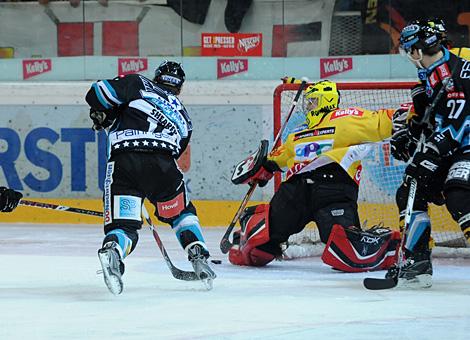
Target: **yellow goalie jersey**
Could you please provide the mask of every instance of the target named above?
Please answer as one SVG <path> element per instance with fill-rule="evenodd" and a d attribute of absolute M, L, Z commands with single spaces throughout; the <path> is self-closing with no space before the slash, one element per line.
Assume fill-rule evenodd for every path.
<path fill-rule="evenodd" d="M 310 171 L 327 164 L 334 162 L 338 163 L 357 184 L 360 180 L 361 161 L 370 150 L 371 143 L 381 141 L 390 137 L 392 132 L 392 118 L 394 110 L 384 109 L 372 111 L 356 107 L 342 109 L 337 109 L 326 114 L 318 125 L 309 129 L 306 124 L 299 126 L 293 133 L 289 134 L 286 141 L 268 155 L 268 160 L 274 161 L 280 168 L 287 168 L 286 180 L 296 174 Z"/>

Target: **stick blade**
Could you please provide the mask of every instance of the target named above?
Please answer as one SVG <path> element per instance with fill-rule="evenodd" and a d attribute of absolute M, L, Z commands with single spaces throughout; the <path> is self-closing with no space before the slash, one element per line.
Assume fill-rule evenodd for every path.
<path fill-rule="evenodd" d="M 233 245 L 229 240 L 228 238 L 223 238 L 220 243 L 220 249 L 223 254 L 227 254 Z"/>
<path fill-rule="evenodd" d="M 363 282 L 365 288 L 371 290 L 379 290 L 390 289 L 396 287 L 398 282 L 396 279 L 390 278 L 365 278 Z"/>

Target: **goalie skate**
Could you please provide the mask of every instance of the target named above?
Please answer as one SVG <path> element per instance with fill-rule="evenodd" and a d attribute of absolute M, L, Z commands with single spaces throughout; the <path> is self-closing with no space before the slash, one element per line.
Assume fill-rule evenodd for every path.
<path fill-rule="evenodd" d="M 98 256 L 101 264 L 104 281 L 107 287 L 112 294 L 116 295 L 120 294 L 123 290 L 122 274 L 124 273 L 124 265 L 121 260 L 121 256 L 117 248 L 117 244 L 114 242 L 108 242 L 102 248 L 98 250 Z"/>
<path fill-rule="evenodd" d="M 207 257 L 209 256 L 208 252 L 199 245 L 193 245 L 188 251 L 190 261 L 193 267 L 194 271 L 198 277 L 203 283 L 207 290 L 211 290 L 213 287 L 213 281 L 216 277 L 216 275 L 209 265 L 207 261 Z"/>

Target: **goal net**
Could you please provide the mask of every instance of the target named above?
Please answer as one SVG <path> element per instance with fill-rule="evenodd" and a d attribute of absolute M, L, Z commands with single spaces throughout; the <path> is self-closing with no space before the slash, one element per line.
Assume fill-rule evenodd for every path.
<path fill-rule="evenodd" d="M 398 229 L 398 212 L 395 202 L 395 192 L 401 183 L 406 164 L 393 158 L 390 152 L 390 142 L 375 143 L 367 157 L 363 160 L 359 196 L 359 214 L 362 226 L 370 227 L 376 224 L 382 223 L 386 226 L 394 229 Z M 336 83 L 341 95 L 340 100 L 340 108 L 361 107 L 372 110 L 383 108 L 399 108 L 400 104 L 410 102 L 410 89 L 414 83 L 406 82 L 363 82 L 359 83 Z M 432 236 L 437 246 L 434 252 L 449 253 L 454 253 L 459 250 L 451 251 L 449 247 L 456 249 L 465 248 L 466 244 L 465 239 L 457 223 L 452 219 L 445 206 L 437 206 L 430 204 L 430 212 L 432 227 Z M 289 240 L 288 256 L 294 257 L 310 256 L 322 252 L 322 245 L 315 224 L 311 223 L 300 233 L 292 236 Z M 290 109 L 295 95 L 300 84 L 281 84 L 275 89 L 273 106 L 274 110 L 274 136 L 276 136 Z M 302 95 L 296 107 L 289 120 L 281 138 L 283 142 L 292 129 L 304 122 L 305 118 L 303 111 L 303 100 Z M 275 189 L 280 185 L 282 179 L 279 174 L 275 179 Z"/>

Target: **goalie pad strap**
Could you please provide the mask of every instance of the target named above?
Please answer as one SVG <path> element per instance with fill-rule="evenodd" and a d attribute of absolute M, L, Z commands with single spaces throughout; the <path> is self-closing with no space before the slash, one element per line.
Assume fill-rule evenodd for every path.
<path fill-rule="evenodd" d="M 400 241 L 400 233 L 386 228 L 376 228 L 365 232 L 353 227 L 349 227 L 345 228 L 335 223 L 322 256 L 324 263 L 329 265 L 335 269 L 346 272 L 358 272 L 387 269 L 396 262 L 398 254 L 398 249 Z"/>
<path fill-rule="evenodd" d="M 268 215 L 269 209 L 269 203 L 251 207 L 246 209 L 240 218 L 241 229 L 239 241 L 239 244 L 235 244 L 230 250 L 229 255 L 229 260 L 233 265 L 263 266 L 272 261 L 275 257 L 274 255 L 256 248 L 258 246 L 265 244 L 270 240 L 269 231 Z"/>

